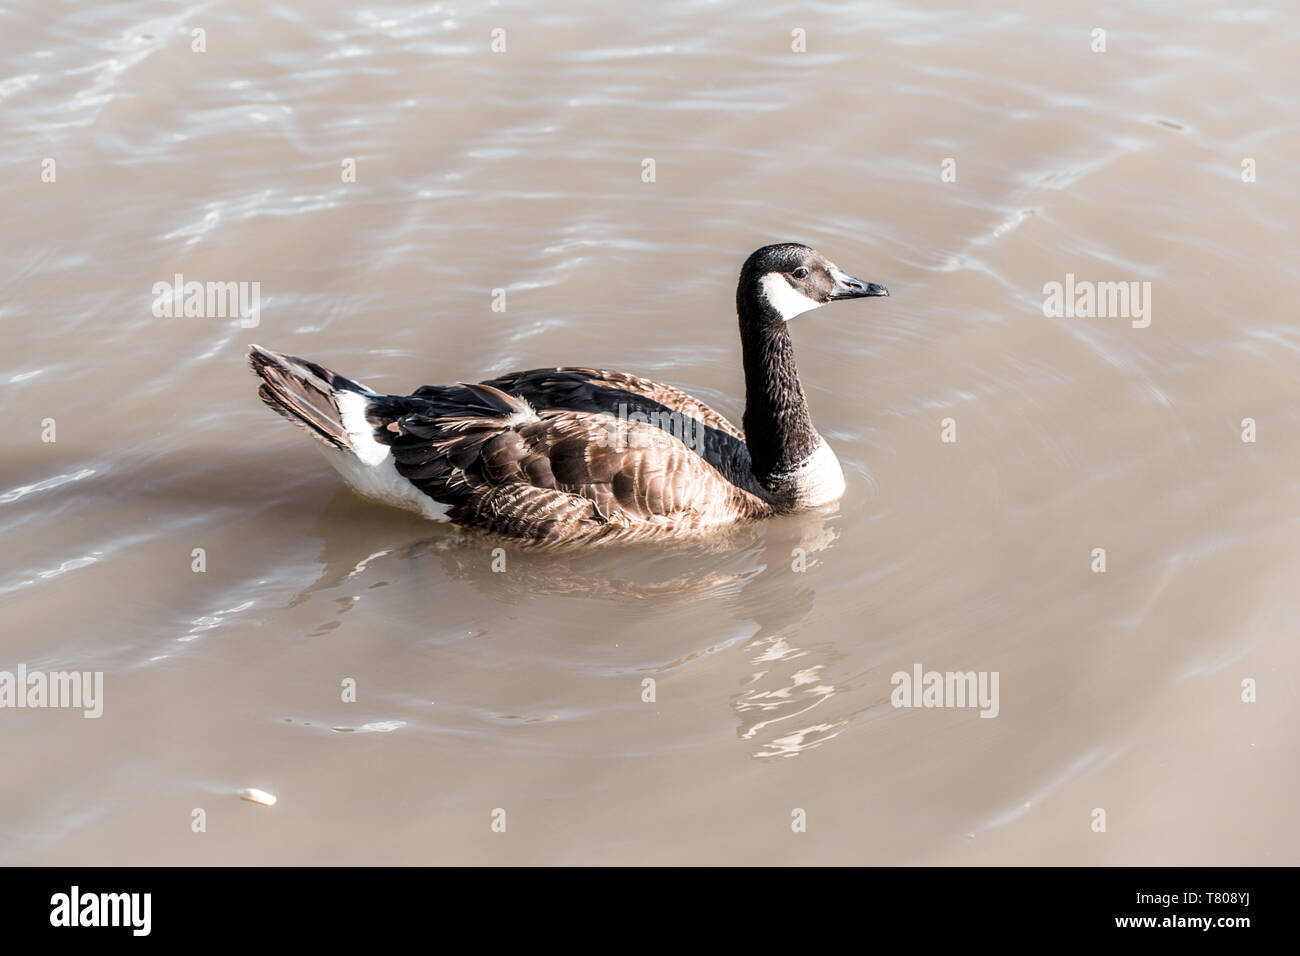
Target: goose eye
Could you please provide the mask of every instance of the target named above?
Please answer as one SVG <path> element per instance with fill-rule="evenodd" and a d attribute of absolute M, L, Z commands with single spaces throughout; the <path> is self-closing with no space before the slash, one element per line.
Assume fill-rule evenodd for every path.
<path fill-rule="evenodd" d="M 793 277 L 800 279 L 806 278 L 810 271 L 804 267 L 800 267 L 793 271 Z"/>

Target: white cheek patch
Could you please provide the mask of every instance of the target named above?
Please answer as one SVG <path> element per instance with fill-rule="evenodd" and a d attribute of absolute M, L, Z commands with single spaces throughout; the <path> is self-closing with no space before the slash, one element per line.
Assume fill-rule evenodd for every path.
<path fill-rule="evenodd" d="M 761 293 L 775 309 L 785 322 L 798 315 L 819 307 L 823 304 L 812 299 L 792 287 L 783 274 L 774 272 L 764 275 L 760 280 Z"/>

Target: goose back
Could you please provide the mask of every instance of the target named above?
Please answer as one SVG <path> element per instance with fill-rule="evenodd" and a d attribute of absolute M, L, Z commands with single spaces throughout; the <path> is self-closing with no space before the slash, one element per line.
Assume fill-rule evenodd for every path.
<path fill-rule="evenodd" d="M 543 542 L 588 542 L 607 539 L 631 540 L 692 534 L 770 513 L 773 507 L 753 478 L 746 447 L 737 429 L 721 415 L 671 386 L 627 374 L 584 368 L 552 368 L 513 373 L 475 385 L 425 386 L 408 397 L 372 396 L 367 416 L 378 441 L 391 447 L 396 471 L 433 499 L 448 506 L 451 519 L 507 536 Z"/>

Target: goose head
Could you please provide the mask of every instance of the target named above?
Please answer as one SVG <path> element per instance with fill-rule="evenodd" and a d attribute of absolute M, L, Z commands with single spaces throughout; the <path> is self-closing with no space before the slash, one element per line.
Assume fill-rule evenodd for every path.
<path fill-rule="evenodd" d="M 888 290 L 882 285 L 855 278 L 842 270 L 816 250 L 800 243 L 780 243 L 759 248 L 749 257 L 742 268 L 737 292 L 738 310 L 742 317 L 749 315 L 763 321 L 787 322 L 798 315 L 837 300 L 889 295 Z"/>
<path fill-rule="evenodd" d="M 889 295 L 884 286 L 852 277 L 811 247 L 796 243 L 783 243 L 761 247 L 744 262 L 737 289 L 737 302 L 746 386 L 744 430 L 752 474 L 770 502 L 780 510 L 789 511 L 818 506 L 839 498 L 846 485 L 837 459 L 815 427 L 798 374 L 788 322 L 796 316 L 837 300 Z"/>

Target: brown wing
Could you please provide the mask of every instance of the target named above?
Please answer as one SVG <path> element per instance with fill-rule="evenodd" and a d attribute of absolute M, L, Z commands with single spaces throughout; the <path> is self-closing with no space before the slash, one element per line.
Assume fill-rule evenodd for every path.
<path fill-rule="evenodd" d="M 622 419 L 605 411 L 538 409 L 500 388 L 500 379 L 479 385 L 423 389 L 405 402 L 400 414 L 383 423 L 379 436 L 391 446 L 398 472 L 431 497 L 448 505 L 452 520 L 502 534 L 545 541 L 580 541 L 608 536 L 631 537 L 702 530 L 762 512 L 767 506 L 754 494 L 733 482 L 698 449 L 660 426 Z M 724 432 L 726 440 L 743 448 L 743 442 Z M 609 388 L 589 381 L 580 387 Z"/>
<path fill-rule="evenodd" d="M 563 367 L 510 373 L 484 383 L 509 393 L 519 395 L 540 411 L 555 409 L 592 412 L 601 411 L 618 414 L 622 405 L 630 411 L 690 414 L 704 425 L 736 439 L 743 439 L 742 433 L 723 416 L 683 391 L 672 386 L 626 373 L 577 367 Z"/>

